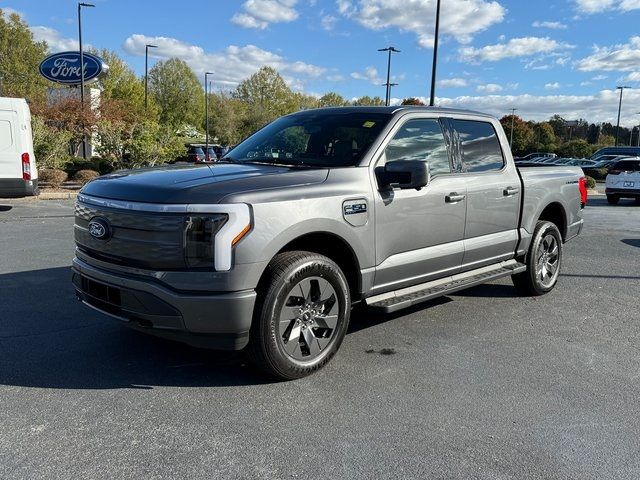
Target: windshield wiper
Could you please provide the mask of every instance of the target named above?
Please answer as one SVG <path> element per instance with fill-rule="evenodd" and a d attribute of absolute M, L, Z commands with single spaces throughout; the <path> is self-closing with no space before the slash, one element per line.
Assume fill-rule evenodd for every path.
<path fill-rule="evenodd" d="M 231 157 L 229 157 L 225 156 L 218 160 L 217 163 L 238 163 L 236 160 Z"/>

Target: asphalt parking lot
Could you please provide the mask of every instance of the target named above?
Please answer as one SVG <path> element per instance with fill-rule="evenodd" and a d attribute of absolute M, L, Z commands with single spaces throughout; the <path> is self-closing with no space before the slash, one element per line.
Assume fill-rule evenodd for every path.
<path fill-rule="evenodd" d="M 354 314 L 350 331 L 337 357 L 323 371 L 297 382 L 269 383 L 238 355 L 201 351 L 129 331 L 111 319 L 85 308 L 75 300 L 68 267 L 73 254 L 71 201 L 0 201 L 0 478 L 526 478 L 640 478 L 640 208 L 625 200 L 613 208 L 596 196 L 585 211 L 587 226 L 581 237 L 566 245 L 563 272 L 558 288 L 543 298 L 519 298 L 508 280 L 491 283 L 389 317 L 360 310 Z"/>

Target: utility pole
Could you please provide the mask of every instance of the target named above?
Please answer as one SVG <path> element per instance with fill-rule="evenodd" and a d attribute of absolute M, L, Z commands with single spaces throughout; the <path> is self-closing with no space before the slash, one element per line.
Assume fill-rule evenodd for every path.
<path fill-rule="evenodd" d="M 640 125 L 638 125 L 638 132 L 637 145 L 635 146 L 640 147 Z M 635 113 L 638 115 L 640 115 L 640 112 Z"/>
<path fill-rule="evenodd" d="M 390 78 L 391 78 L 390 74 L 391 66 L 391 57 L 392 53 L 399 53 L 401 51 L 392 46 L 386 48 L 378 49 L 379 52 L 388 52 L 387 73 L 387 79 L 385 84 L 383 84 L 386 88 L 385 105 L 388 106 L 390 105 L 391 91 L 391 87 L 399 85 L 396 83 L 391 83 Z"/>
<path fill-rule="evenodd" d="M 632 87 L 624 86 L 619 86 L 615 88 L 619 90 L 620 90 L 619 103 L 616 131 L 615 142 L 615 146 L 618 146 L 619 140 L 619 133 L 620 123 L 621 109 L 623 94 L 624 89 L 628 89 Z"/>
<path fill-rule="evenodd" d="M 206 128 L 205 137 L 206 138 L 205 145 L 205 161 L 209 161 L 209 120 L 208 97 L 209 93 L 208 84 L 208 76 L 213 74 L 213 72 L 206 72 L 205 75 L 205 130 Z"/>
<path fill-rule="evenodd" d="M 86 160 L 86 136 L 84 130 L 84 90 L 85 86 L 84 77 L 84 59 L 82 39 L 81 7 L 95 7 L 95 5 L 86 3 L 78 3 L 77 11 L 78 21 L 78 34 L 79 42 L 80 64 L 81 90 L 80 94 L 81 100 L 81 108 L 83 129 L 82 138 L 82 154 L 84 159 Z"/>
<path fill-rule="evenodd" d="M 144 102 L 145 110 L 147 110 L 148 106 L 148 52 L 149 48 L 157 48 L 157 45 L 147 44 L 145 46 L 145 80 L 144 85 L 145 89 L 144 96 Z"/>
<path fill-rule="evenodd" d="M 515 112 L 519 109 L 515 108 L 513 108 L 511 109 L 512 113 L 511 125 L 510 134 L 510 143 L 509 141 L 510 149 L 512 146 L 513 136 L 514 128 Z"/>
<path fill-rule="evenodd" d="M 434 44 L 431 85 L 430 100 L 429 106 L 434 106 L 435 100 L 436 71 L 437 69 L 437 60 L 439 29 L 440 12 L 441 0 L 437 0 L 435 25 Z"/>

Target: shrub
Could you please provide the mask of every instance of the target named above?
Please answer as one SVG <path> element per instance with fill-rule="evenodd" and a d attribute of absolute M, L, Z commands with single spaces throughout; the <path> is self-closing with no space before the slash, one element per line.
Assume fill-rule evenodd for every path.
<path fill-rule="evenodd" d="M 587 186 L 588 189 L 595 189 L 596 187 L 596 180 L 593 178 L 589 176 L 586 176 Z"/>
<path fill-rule="evenodd" d="M 51 187 L 56 188 L 61 187 L 62 183 L 66 181 L 68 177 L 67 173 L 62 170 L 46 168 L 38 170 L 38 177 L 39 181 L 49 184 Z"/>
<path fill-rule="evenodd" d="M 598 180 L 605 180 L 607 175 L 608 175 L 608 169 L 606 168 L 600 168 L 596 169 L 584 169 L 584 172 L 589 176 L 593 178 L 597 181 Z"/>
<path fill-rule="evenodd" d="M 99 172 L 94 170 L 84 169 L 79 171 L 74 175 L 73 179 L 83 185 L 100 176 Z"/>

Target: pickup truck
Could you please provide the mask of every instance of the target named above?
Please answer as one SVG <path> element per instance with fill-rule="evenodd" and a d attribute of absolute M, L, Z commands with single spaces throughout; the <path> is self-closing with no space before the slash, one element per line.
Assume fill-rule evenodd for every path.
<path fill-rule="evenodd" d="M 558 281 L 564 243 L 579 234 L 583 226 L 582 209 L 586 202 L 586 185 L 581 168 L 558 166 L 516 169 L 501 123 L 493 117 L 475 112 L 427 107 L 351 107 L 308 110 L 281 117 L 245 140 L 215 164 L 168 166 L 112 173 L 88 183 L 78 195 L 75 212 L 76 255 L 73 261 L 73 279 L 77 295 L 85 304 L 119 319 L 133 328 L 205 348 L 247 350 L 258 366 L 280 379 L 299 378 L 320 369 L 335 355 L 347 332 L 351 309 L 357 303 L 388 313 L 491 280 L 510 276 L 516 288 L 525 295 L 541 295 L 552 290 Z"/>

